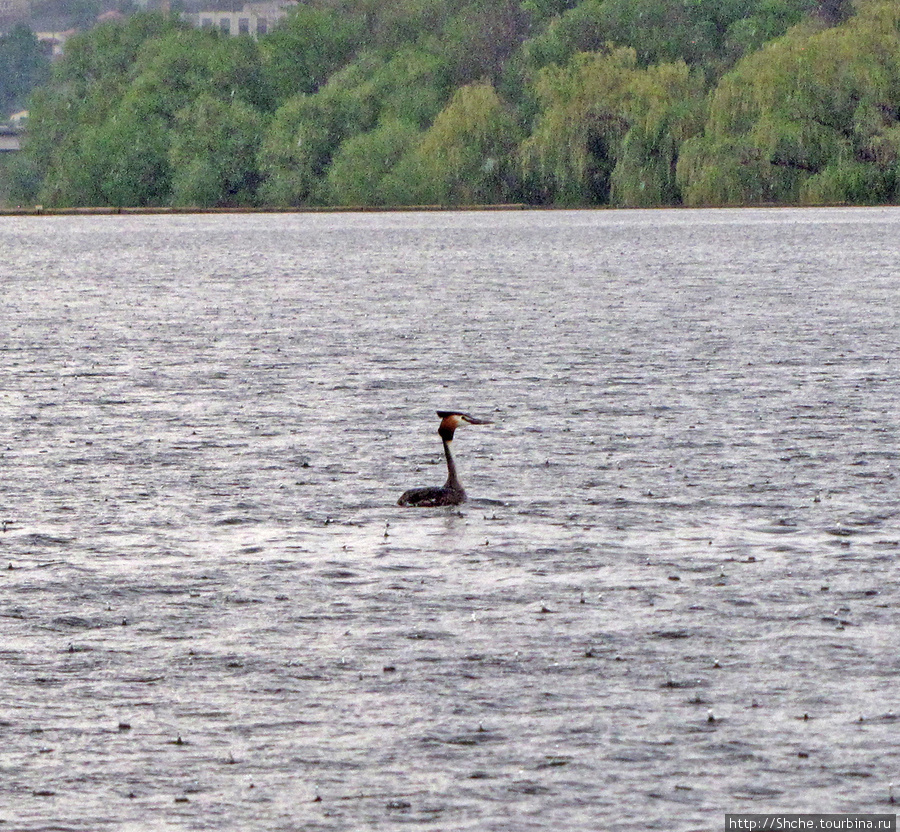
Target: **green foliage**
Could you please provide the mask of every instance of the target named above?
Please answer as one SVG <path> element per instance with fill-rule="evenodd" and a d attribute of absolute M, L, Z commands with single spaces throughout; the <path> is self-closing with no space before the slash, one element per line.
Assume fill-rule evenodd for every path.
<path fill-rule="evenodd" d="M 313 102 L 310 96 L 300 95 L 287 102 L 276 112 L 263 137 L 259 154 L 258 167 L 263 180 L 260 190 L 260 198 L 265 203 L 280 206 L 294 206 L 311 203 L 321 178 L 324 174 L 337 143 L 332 134 L 336 126 L 316 119 L 318 109 L 324 117 L 330 116 L 329 108 L 321 107 L 322 101 Z"/>
<path fill-rule="evenodd" d="M 576 53 L 602 50 L 610 40 L 609 33 L 605 30 L 604 7 L 602 0 L 584 0 L 581 3 L 550 20 L 542 32 L 524 43 L 522 49 L 523 61 L 530 76 L 534 76 L 538 70 L 551 64 L 560 66 L 566 64 Z"/>
<path fill-rule="evenodd" d="M 482 82 L 460 88 L 424 135 L 421 143 L 407 162 L 407 177 L 419 183 L 414 192 L 419 202 L 451 205 L 507 202 L 518 187 L 514 165 L 515 150 L 521 138 L 521 132 L 510 107 L 502 101 L 490 83 Z"/>
<path fill-rule="evenodd" d="M 678 204 L 681 200 L 677 179 L 678 153 L 685 142 L 702 131 L 706 112 L 702 77 L 681 61 L 669 64 L 658 64 L 636 73 L 631 81 L 625 114 L 630 128 L 624 137 L 611 179 L 611 203 L 618 205 L 634 207 Z"/>
<path fill-rule="evenodd" d="M 69 40 L 64 58 L 54 65 L 50 82 L 32 95 L 25 152 L 29 165 L 41 173 L 42 183 L 36 199 L 48 205 L 86 205 L 105 204 L 100 183 L 108 177 L 121 180 L 121 165 L 118 160 L 104 158 L 102 150 L 114 147 L 128 151 L 128 133 L 134 129 L 134 116 L 126 112 L 116 114 L 129 87 L 132 69 L 144 44 L 185 27 L 159 15 L 136 15 L 125 25 L 109 23 Z M 114 136 L 121 125 L 122 141 Z M 148 137 L 155 125 L 148 124 Z"/>
<path fill-rule="evenodd" d="M 67 11 L 70 17 L 72 25 L 79 28 L 87 27 L 91 25 L 102 10 L 102 5 L 100 0 L 69 0 L 67 7 Z"/>
<path fill-rule="evenodd" d="M 372 129 L 377 122 L 378 112 L 371 83 L 365 81 L 363 69 L 357 64 L 338 74 L 315 95 L 297 95 L 277 110 L 262 140 L 259 165 L 264 180 L 262 195 L 265 201 L 284 206 L 314 204 L 325 199 L 324 179 L 333 154 L 346 138 Z"/>
<path fill-rule="evenodd" d="M 783 35 L 793 26 L 799 23 L 805 15 L 812 13 L 815 8 L 815 2 L 803 2 L 799 3 L 794 0 L 762 0 L 751 9 L 751 13 L 733 21 L 727 29 L 727 50 L 733 55 L 743 55 L 759 49 L 767 42 Z"/>
<path fill-rule="evenodd" d="M 186 206 L 240 206 L 253 204 L 258 180 L 256 157 L 259 147 L 261 117 L 258 111 L 240 100 L 226 102 L 209 95 L 202 95 L 176 114 L 175 134 L 169 148 L 169 161 L 172 174 L 172 204 Z"/>
<path fill-rule="evenodd" d="M 118 106 L 97 124 L 86 124 L 66 137 L 66 143 L 52 156 L 49 170 L 44 178 L 37 201 L 49 206 L 70 205 L 102 206 L 107 205 L 159 205 L 165 203 L 169 174 L 166 158 L 167 144 L 166 125 L 158 115 L 130 106 Z"/>
<path fill-rule="evenodd" d="M 897 200 L 897 172 L 896 168 L 891 175 L 885 175 L 884 171 L 870 164 L 855 160 L 847 160 L 830 164 L 804 182 L 801 189 L 801 201 L 807 204 L 834 204 L 839 203 L 862 204 L 891 202 Z"/>
<path fill-rule="evenodd" d="M 7 206 L 30 206 L 35 204 L 37 194 L 41 184 L 41 176 L 27 156 L 21 153 L 8 153 L 0 156 L 0 205 Z"/>
<path fill-rule="evenodd" d="M 522 9 L 528 14 L 535 23 L 541 23 L 560 15 L 575 4 L 578 0 L 522 0 L 521 5 Z"/>
<path fill-rule="evenodd" d="M 115 22 L 110 22 L 67 40 L 63 59 L 53 66 L 53 89 L 63 87 L 70 88 L 74 95 L 86 93 L 99 85 L 106 85 L 111 88 L 119 88 L 127 83 L 129 71 L 143 45 L 173 32 L 187 29 L 186 25 L 156 14 L 138 14 L 129 19 L 126 25 Z"/>
<path fill-rule="evenodd" d="M 605 0 L 608 24 L 613 41 L 635 43 L 642 63 L 682 59 L 693 65 L 701 65 L 716 69 L 730 64 L 741 55 L 743 49 L 756 48 L 766 40 L 781 34 L 816 7 L 814 0 L 658 0 Z"/>
<path fill-rule="evenodd" d="M 528 31 L 528 17 L 516 0 L 480 0 L 468 4 L 448 22 L 441 45 L 441 51 L 446 56 L 451 68 L 454 85 L 464 85 L 480 79 L 487 79 L 495 83 L 501 78 L 505 64 L 517 49 Z"/>
<path fill-rule="evenodd" d="M 124 25 L 114 23 L 102 26 L 76 39 L 54 71 L 54 83 L 35 98 L 29 123 L 28 157 L 45 176 L 38 198 L 47 205 L 163 205 L 171 202 L 207 205 L 243 203 L 251 199 L 256 182 L 255 158 L 262 121 L 259 112 L 272 107 L 272 95 L 266 84 L 258 45 L 249 38 L 229 38 L 193 29 L 160 16 L 137 15 Z"/>
<path fill-rule="evenodd" d="M 131 206 L 138 205 L 161 205 L 166 203 L 170 180 L 167 153 L 168 147 L 167 124 L 159 115 L 139 107 L 125 105 L 97 128 L 86 130 L 79 151 L 81 165 L 67 181 L 77 188 L 71 197 L 61 201 L 93 205 Z"/>
<path fill-rule="evenodd" d="M 527 200 L 535 203 L 629 205 L 897 201 L 900 190 L 900 5 L 890 0 L 752 0 L 320 0 L 299 5 L 284 22 L 261 40 L 192 29 L 171 16 L 144 14 L 101 26 L 68 41 L 65 56 L 31 95 L 26 152 L 4 168 L 8 191 L 51 205 L 457 204 Z M 9 93 L 18 79 L 1 70 L 16 46 L 16 66 L 30 66 L 34 37 L 20 31 L 0 40 L 0 100 L 20 105 L 34 74 Z"/>
<path fill-rule="evenodd" d="M 800 27 L 741 61 L 720 83 L 713 97 L 705 134 L 684 148 L 678 176 L 687 202 L 694 204 L 740 204 L 759 201 L 796 202 L 873 202 L 895 197 L 900 154 L 898 115 L 900 99 L 900 11 L 893 2 L 861 5 L 859 14 L 842 26 L 831 28 Z"/>
<path fill-rule="evenodd" d="M 371 47 L 387 51 L 406 46 L 419 44 L 422 40 L 439 34 L 446 22 L 453 14 L 460 4 L 451 0 L 393 0 L 386 2 L 365 0 L 353 5 L 365 7 L 369 31 L 369 43 Z"/>
<path fill-rule="evenodd" d="M 523 46 L 523 55 L 530 74 L 549 64 L 563 65 L 579 52 L 599 50 L 607 43 L 634 48 L 640 65 L 682 60 L 716 74 L 743 54 L 782 34 L 815 8 L 816 0 L 584 0 L 553 18 Z"/>
<path fill-rule="evenodd" d="M 711 141 L 707 138 L 694 138 L 685 142 L 680 150 L 676 173 L 683 201 L 689 205 L 724 205 L 755 204 L 778 201 L 786 195 L 776 193 L 769 168 L 756 150 L 745 143 L 723 139 Z"/>
<path fill-rule="evenodd" d="M 49 74 L 49 62 L 43 53 L 39 43 L 30 29 L 20 24 L 12 28 L 9 33 L 0 37 L 0 121 L 6 116 L 25 106 L 27 97 L 34 87 L 45 80 Z"/>
<path fill-rule="evenodd" d="M 421 127 L 430 123 L 442 106 L 450 91 L 449 71 L 444 59 L 433 52 L 417 48 L 408 48 L 395 51 L 384 63 L 377 67 L 366 83 L 371 85 L 372 106 L 379 112 L 417 125 Z"/>
<path fill-rule="evenodd" d="M 294 9 L 286 20 L 277 26 L 261 44 L 266 77 L 275 99 L 283 101 L 299 93 L 311 93 L 316 91 L 334 71 L 338 70 L 361 45 L 363 32 L 362 18 L 339 14 L 335 11 L 301 4 Z"/>
<path fill-rule="evenodd" d="M 620 144 L 629 126 L 623 115 L 629 85 L 637 70 L 636 54 L 633 49 L 622 48 L 606 53 L 580 53 L 566 67 L 552 65 L 541 71 L 536 84 L 536 93 L 541 105 L 541 114 L 531 135 L 521 147 L 525 172 L 542 185 L 546 199 L 566 204 L 607 202 L 609 197 L 610 179 Z"/>
<path fill-rule="evenodd" d="M 679 196 L 675 176 L 678 149 L 683 141 L 701 130 L 703 117 L 703 80 L 683 62 L 640 68 L 634 49 L 620 48 L 604 52 L 580 53 L 566 67 L 550 66 L 541 71 L 535 86 L 542 111 L 531 137 L 521 146 L 524 169 L 543 191 L 543 199 L 564 204 L 607 203 L 626 205 L 653 205 L 677 203 Z"/>
<path fill-rule="evenodd" d="M 438 56 L 423 50 L 411 48 L 398 51 L 388 58 L 377 52 L 365 52 L 353 63 L 331 77 L 326 85 L 313 95 L 299 95 L 286 102 L 276 113 L 262 143 L 260 166 L 265 182 L 262 188 L 263 199 L 281 205 L 300 205 L 327 202 L 334 188 L 325 181 L 332 158 L 344 141 L 354 136 L 372 131 L 381 122 L 395 122 L 419 129 L 430 122 L 445 100 L 449 87 L 446 69 Z M 374 140 L 381 141 L 384 134 L 377 133 Z"/>
<path fill-rule="evenodd" d="M 263 110 L 270 108 L 273 103 L 270 90 L 267 86 L 257 43 L 249 38 L 229 38 L 212 32 L 195 29 L 179 29 L 147 41 L 140 50 L 130 71 L 130 82 L 124 96 L 158 112 L 170 123 L 174 120 L 174 113 L 189 105 L 199 94 L 230 100 L 237 98 Z"/>
<path fill-rule="evenodd" d="M 381 205 L 400 204 L 407 201 L 398 182 L 390 176 L 400 160 L 419 140 L 420 132 L 414 124 L 397 119 L 389 118 L 370 131 L 353 136 L 342 143 L 332 162 L 327 174 L 327 185 L 331 203 L 338 205 Z"/>

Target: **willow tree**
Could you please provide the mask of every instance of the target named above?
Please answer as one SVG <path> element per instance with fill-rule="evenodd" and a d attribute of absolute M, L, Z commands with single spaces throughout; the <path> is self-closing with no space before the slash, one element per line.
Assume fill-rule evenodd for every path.
<path fill-rule="evenodd" d="M 253 204 L 259 179 L 255 162 L 258 149 L 262 118 L 259 112 L 246 103 L 239 100 L 224 102 L 210 95 L 202 95 L 176 114 L 175 125 L 168 153 L 171 169 L 171 200 L 173 204 L 183 206 L 243 206 Z"/>
<path fill-rule="evenodd" d="M 341 67 L 360 46 L 362 37 L 362 21 L 358 17 L 339 13 L 336 9 L 320 8 L 305 4 L 298 4 L 289 13 L 260 43 L 263 59 L 265 76 L 279 104 L 300 93 L 314 93 L 330 75 Z"/>
<path fill-rule="evenodd" d="M 414 124 L 394 118 L 387 118 L 372 130 L 352 136 L 341 144 L 328 169 L 326 179 L 329 197 L 328 201 L 336 205 L 383 205 L 403 203 L 409 201 L 400 195 L 390 175 L 405 154 L 418 143 L 421 133 Z"/>
<path fill-rule="evenodd" d="M 653 65 L 635 74 L 629 86 L 629 94 L 625 114 L 629 128 L 623 139 L 611 178 L 611 203 L 631 207 L 679 204 L 681 200 L 677 179 L 677 164 L 681 145 L 689 138 L 701 133 L 706 111 L 704 80 L 700 73 L 691 69 L 682 61 Z"/>
<path fill-rule="evenodd" d="M 34 97 L 26 152 L 44 176 L 38 199 L 48 205 L 161 205 L 170 203 L 174 171 L 170 151 L 185 122 L 179 115 L 200 100 L 216 100 L 226 109 L 239 106 L 253 111 L 269 109 L 272 98 L 264 79 L 258 46 L 251 38 L 225 38 L 216 33 L 192 29 L 163 17 L 139 15 L 124 24 L 110 23 L 74 40 L 55 69 L 49 86 Z M 221 148 L 207 148 L 207 167 L 229 150 L 226 142 Z M 226 140 L 227 131 L 219 132 L 219 139 Z"/>
<path fill-rule="evenodd" d="M 352 63 L 333 75 L 315 94 L 294 96 L 277 110 L 262 141 L 259 163 L 265 182 L 261 189 L 265 199 L 276 204 L 297 205 L 330 201 L 332 194 L 327 179 L 329 169 L 343 143 L 376 129 L 380 123 L 400 122 L 421 129 L 431 121 L 444 104 L 449 87 L 446 63 L 437 54 L 426 50 L 409 48 L 398 50 L 391 55 L 375 52 L 363 53 Z M 358 153 L 358 148 L 351 147 L 348 153 Z"/>
<path fill-rule="evenodd" d="M 703 79 L 682 61 L 640 69 L 634 49 L 624 48 L 578 55 L 565 67 L 550 66 L 541 71 L 535 87 L 541 110 L 534 132 L 522 145 L 522 162 L 539 191 L 549 200 L 564 203 L 608 203 L 624 205 L 653 205 L 673 203 L 679 200 L 675 174 L 680 143 L 701 129 L 703 108 Z"/>
<path fill-rule="evenodd" d="M 811 23 L 801 27 L 744 59 L 721 81 L 714 94 L 704 135 L 685 143 L 677 174 L 686 201 L 691 204 L 740 204 L 763 201 L 794 203 L 852 202 L 863 203 L 896 200 L 900 157 L 900 10 L 894 2 L 860 2 L 857 15 L 838 27 L 824 29 Z"/>
<path fill-rule="evenodd" d="M 543 16 L 532 37 L 523 45 L 522 56 L 526 70 L 532 72 L 551 63 L 564 64 L 577 52 L 599 50 L 607 43 L 635 48 L 639 64 L 646 67 L 655 63 L 684 61 L 690 66 L 703 67 L 708 75 L 719 75 L 745 53 L 760 47 L 765 41 L 779 36 L 817 8 L 818 0 L 582 0 L 550 17 Z"/>
<path fill-rule="evenodd" d="M 549 64 L 564 65 L 576 53 L 601 49 L 610 38 L 604 29 L 603 8 L 602 0 L 584 0 L 580 3 L 546 20 L 545 25 L 522 45 L 522 60 L 527 73 L 533 74 Z"/>
<path fill-rule="evenodd" d="M 130 138 L 117 143 L 110 120 L 119 108 L 132 80 L 131 71 L 147 42 L 188 27 L 160 15 L 137 14 L 123 24 L 115 22 L 106 23 L 67 41 L 65 55 L 53 65 L 50 80 L 32 95 L 24 155 L 41 181 L 35 199 L 48 205 L 71 204 L 91 204 L 102 198 L 95 189 L 106 173 L 93 165 L 103 163 L 103 153 L 113 145 L 127 150 L 133 143 Z M 143 136 L 138 125 L 134 129 L 134 138 L 151 150 L 156 141 L 155 124 L 149 123 Z M 123 135 L 132 130 L 131 112 L 122 114 Z"/>
<path fill-rule="evenodd" d="M 551 65 L 541 71 L 534 87 L 540 108 L 540 114 L 532 134 L 523 144 L 521 150 L 524 172 L 535 181 L 537 189 L 548 200 L 566 204 L 608 202 L 611 176 L 628 123 L 624 116 L 630 84 L 637 70 L 636 52 L 629 48 L 620 48 L 604 53 L 580 53 L 566 66 Z"/>
<path fill-rule="evenodd" d="M 323 180 L 333 156 L 342 141 L 348 137 L 372 129 L 377 121 L 377 110 L 367 67 L 362 59 L 336 73 L 316 94 L 297 94 L 277 109 L 262 138 L 258 165 L 264 180 L 261 190 L 263 201 L 277 205 L 300 205 L 324 201 Z"/>
<path fill-rule="evenodd" d="M 490 82 L 482 81 L 459 88 L 424 135 L 421 142 L 398 170 L 398 177 L 409 183 L 419 202 L 447 204 L 483 204 L 509 201 L 515 191 L 517 181 L 515 152 L 521 137 L 521 131 L 510 108 L 499 96 Z"/>

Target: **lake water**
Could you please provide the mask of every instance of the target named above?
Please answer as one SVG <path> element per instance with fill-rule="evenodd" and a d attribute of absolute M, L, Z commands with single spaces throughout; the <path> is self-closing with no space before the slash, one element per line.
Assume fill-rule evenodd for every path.
<path fill-rule="evenodd" d="M 707 830 L 724 828 L 725 812 L 894 812 L 900 797 L 900 449 L 900 211 L 893 209 L 30 217 L 0 219 L 0 462 L 0 828 L 26 830 Z M 445 480 L 437 409 L 462 409 L 495 424 L 458 429 L 453 448 L 470 501 L 460 508 L 400 509 L 400 492 Z"/>

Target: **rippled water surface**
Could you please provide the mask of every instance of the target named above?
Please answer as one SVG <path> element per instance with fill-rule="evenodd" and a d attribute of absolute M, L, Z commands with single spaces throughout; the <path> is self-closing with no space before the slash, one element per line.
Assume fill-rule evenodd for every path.
<path fill-rule="evenodd" d="M 0 219 L 0 463 L 0 828 L 20 830 L 544 830 L 703 830 L 723 828 L 725 812 L 891 812 L 891 782 L 900 801 L 900 630 L 898 440 L 900 421 L 900 211 L 875 209 L 11 218 Z M 460 509 L 400 509 L 395 501 L 406 487 L 444 482 L 435 409 L 461 408 L 496 424 L 459 429 L 453 446 L 470 501 Z"/>

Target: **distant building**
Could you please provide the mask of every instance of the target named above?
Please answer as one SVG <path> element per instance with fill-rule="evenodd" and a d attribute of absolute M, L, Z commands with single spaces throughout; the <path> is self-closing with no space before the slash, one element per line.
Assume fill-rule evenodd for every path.
<path fill-rule="evenodd" d="M 11 117 L 9 121 L 5 123 L 0 122 L 0 154 L 19 151 L 22 131 L 22 125 L 27 113 L 18 113 Z"/>
<path fill-rule="evenodd" d="M 42 46 L 47 56 L 54 60 L 60 57 L 63 53 L 64 45 L 67 39 L 80 32 L 76 29 L 71 29 L 59 32 L 41 31 L 33 33 Z"/>
<path fill-rule="evenodd" d="M 19 133 L 8 128 L 4 125 L 0 124 L 0 154 L 15 152 L 20 151 L 20 137 Z"/>
<path fill-rule="evenodd" d="M 101 24 L 111 22 L 125 22 L 127 19 L 124 14 L 117 10 L 111 10 L 100 14 L 96 19 L 96 23 Z"/>
<path fill-rule="evenodd" d="M 249 35 L 255 37 L 267 34 L 277 22 L 284 18 L 297 3 L 290 0 L 279 1 L 272 2 L 246 3 L 239 12 L 223 11 L 207 11 L 191 14 L 185 14 L 184 18 L 199 28 L 208 29 L 217 29 L 228 36 Z"/>

